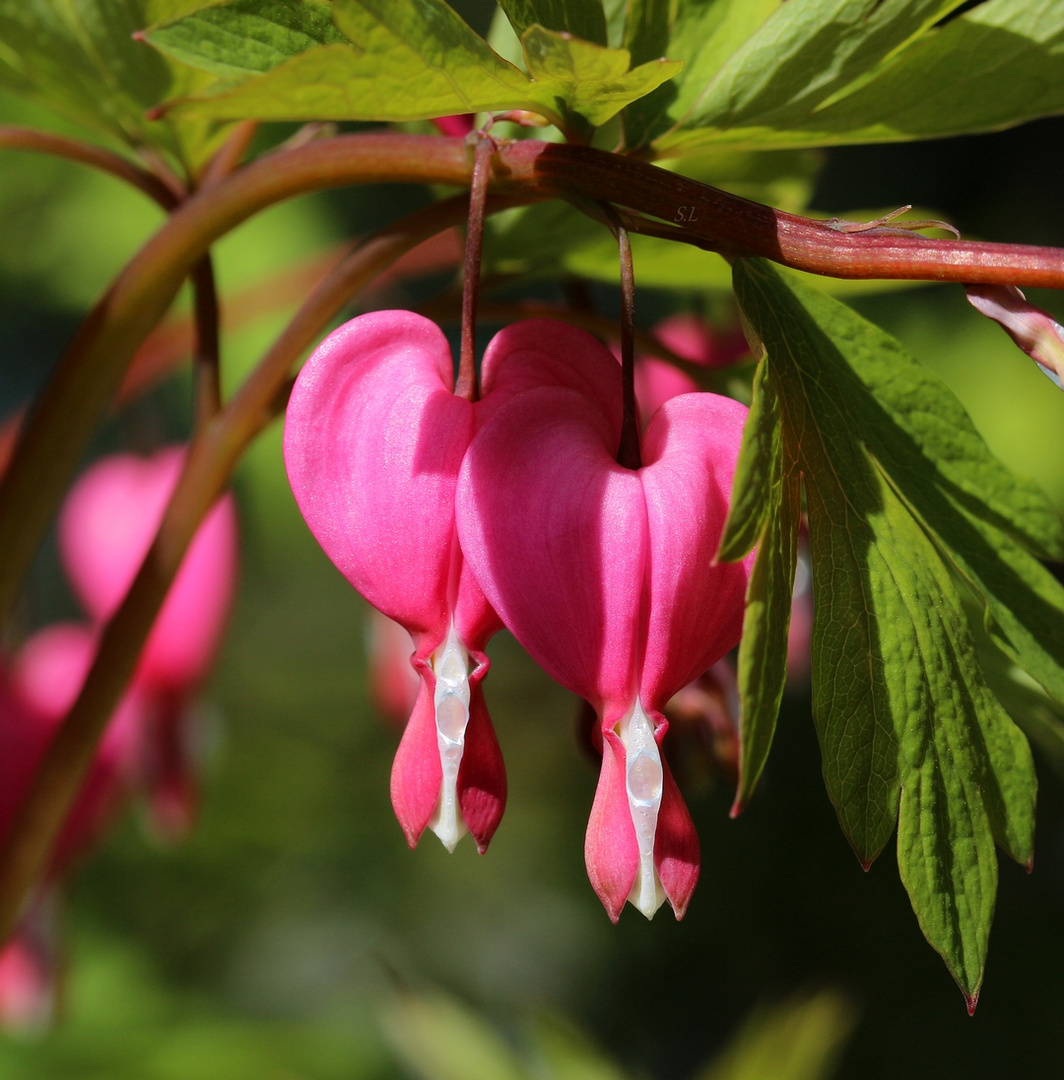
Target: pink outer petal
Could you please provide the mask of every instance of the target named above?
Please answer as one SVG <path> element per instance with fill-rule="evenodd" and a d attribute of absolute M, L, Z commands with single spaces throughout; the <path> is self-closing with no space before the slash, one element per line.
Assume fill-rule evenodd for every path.
<path fill-rule="evenodd" d="M 77 593 L 90 616 L 98 622 L 108 620 L 124 598 L 150 546 L 178 478 L 185 448 L 169 447 L 148 458 L 120 454 L 100 460 L 81 477 L 66 500 L 59 523 L 59 542 L 62 559 Z M 190 687 L 203 679 L 215 654 L 233 597 L 237 558 L 237 531 L 235 507 L 229 495 L 213 508 L 196 534 L 152 630 L 141 660 L 141 675 L 166 687 Z"/>
<path fill-rule="evenodd" d="M 469 718 L 465 738 L 465 747 L 459 771 L 457 789 L 462 816 L 481 853 L 485 851 L 501 820 L 505 808 L 507 788 L 503 758 L 484 700 L 482 682 L 487 669 L 485 665 L 471 676 Z"/>
<path fill-rule="evenodd" d="M 705 393 L 672 398 L 653 416 L 644 440 L 644 467 L 640 472 L 646 502 L 650 543 L 649 561 L 650 611 L 639 696 L 645 707 L 660 711 L 672 695 L 707 669 L 737 643 L 741 634 L 745 590 L 752 560 L 737 564 L 713 564 L 728 506 L 747 408 L 731 399 Z"/>
<path fill-rule="evenodd" d="M 624 748 L 617 734 L 612 729 L 605 729 L 601 770 L 585 837 L 585 861 L 589 879 L 612 921 L 618 921 L 636 878 L 639 867 L 639 851 L 627 797 Z"/>
<path fill-rule="evenodd" d="M 610 424 L 610 444 L 619 442 L 622 400 L 621 373 L 614 354 L 598 340 L 583 330 L 555 320 L 533 319 L 509 325 L 494 337 L 485 352 L 482 368 L 482 397 L 477 406 L 477 429 L 481 428 L 517 393 L 543 387 L 567 388 L 584 395 Z"/>
<path fill-rule="evenodd" d="M 533 658 L 561 683 L 592 702 L 600 712 L 608 701 L 617 709 L 630 701 L 635 690 L 636 649 L 647 539 L 644 501 L 638 475 L 615 464 L 612 426 L 580 395 L 564 389 L 537 389 L 519 395 L 495 414 L 471 445 L 463 465 L 457 501 L 459 535 L 467 559 L 495 610 Z"/>
<path fill-rule="evenodd" d="M 380 611 L 404 625 L 417 642 L 420 655 L 425 656 L 446 636 L 453 599 L 449 594 L 455 553 L 454 494 L 460 464 L 473 432 L 473 404 L 452 394 L 452 359 L 446 339 L 433 322 L 406 311 L 383 311 L 360 316 L 334 331 L 316 350 L 298 376 L 287 411 L 283 451 L 289 478 L 299 508 L 322 548 L 353 586 Z"/>
<path fill-rule="evenodd" d="M 391 774 L 391 797 L 394 811 L 411 849 L 416 846 L 436 808 L 443 776 L 438 747 L 433 698 L 435 686 L 434 674 L 427 664 L 422 664 L 419 692 L 396 753 Z"/>

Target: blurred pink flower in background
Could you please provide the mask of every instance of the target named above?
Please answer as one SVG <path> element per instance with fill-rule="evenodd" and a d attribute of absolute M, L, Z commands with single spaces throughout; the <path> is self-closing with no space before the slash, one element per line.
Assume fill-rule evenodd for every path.
<path fill-rule="evenodd" d="M 139 785 L 148 797 L 154 827 L 165 837 L 179 837 L 189 830 L 196 812 L 197 784 L 190 752 L 196 741 L 189 706 L 216 653 L 233 600 L 237 573 L 238 546 L 236 512 L 231 494 L 220 499 L 198 529 L 146 643 L 134 680 L 147 702 L 144 737 L 138 761 Z M 165 447 L 148 458 L 125 453 L 101 459 L 79 479 L 65 502 L 59 521 L 60 555 L 78 597 L 94 622 L 102 623 L 111 617 L 125 596 L 148 551 L 178 479 L 184 456 L 184 447 Z"/>

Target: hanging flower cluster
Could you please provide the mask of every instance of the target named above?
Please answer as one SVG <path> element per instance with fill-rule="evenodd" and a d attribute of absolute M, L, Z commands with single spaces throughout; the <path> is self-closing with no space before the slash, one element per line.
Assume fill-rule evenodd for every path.
<path fill-rule="evenodd" d="M 58 891 L 74 863 L 92 846 L 130 795 L 143 795 L 154 831 L 170 839 L 184 834 L 192 824 L 197 802 L 190 700 L 209 670 L 233 599 L 238 551 L 235 506 L 229 496 L 215 506 L 196 534 L 147 641 L 132 682 L 108 724 L 85 781 L 51 853 L 47 869 L 13 937 L 0 953 L 0 1022 L 22 1028 L 46 1024 L 52 1010 L 57 953 L 55 918 Z M 185 450 L 173 446 L 144 459 L 127 453 L 103 459 L 84 474 L 66 499 L 59 523 L 59 552 L 74 590 L 91 620 L 88 624 L 65 622 L 46 627 L 27 640 L 0 673 L 0 837 L 11 827 L 49 745 L 81 691 L 95 656 L 99 632 L 123 600 L 149 548 L 179 475 Z"/>
<path fill-rule="evenodd" d="M 503 624 L 554 679 L 592 703 L 598 718 L 603 764 L 584 846 L 589 877 L 614 921 L 628 899 L 649 917 L 666 899 L 681 917 L 698 879 L 698 836 L 660 748 L 668 726 L 662 710 L 671 697 L 717 661 L 738 642 L 749 563 L 725 565 L 713 561 L 727 510 L 746 409 L 735 401 L 703 392 L 669 399 L 650 419 L 642 440 L 642 468 L 629 470 L 616 462 L 622 419 L 621 367 L 605 347 L 585 332 L 561 323 L 533 319 L 501 330 L 485 350 L 480 400 L 469 401 L 453 394 L 453 365 L 446 339 L 432 322 L 406 311 L 383 311 L 357 317 L 330 335 L 308 361 L 295 384 L 287 412 L 284 453 L 292 490 L 311 530 L 340 571 L 371 604 L 411 633 L 420 689 L 392 768 L 392 805 L 412 847 L 428 827 L 451 849 L 467 829 L 483 852 L 501 819 L 507 793 L 502 757 L 483 699 L 487 639 Z"/>

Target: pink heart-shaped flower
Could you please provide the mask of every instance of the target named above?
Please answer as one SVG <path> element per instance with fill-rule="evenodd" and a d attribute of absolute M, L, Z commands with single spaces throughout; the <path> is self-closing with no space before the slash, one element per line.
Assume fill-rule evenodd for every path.
<path fill-rule="evenodd" d="M 483 852 L 501 818 L 506 794 L 504 766 L 479 686 L 489 666 L 483 648 L 500 623 L 465 564 L 455 525 L 455 490 L 462 460 L 476 430 L 510 399 L 536 386 L 563 385 L 578 392 L 585 407 L 610 413 L 619 425 L 620 392 L 619 369 L 607 350 L 586 333 L 560 323 L 538 320 L 508 326 L 488 345 L 482 367 L 482 397 L 475 403 L 453 395 L 453 364 L 447 340 L 433 323 L 408 311 L 383 311 L 360 316 L 332 333 L 308 360 L 293 388 L 285 424 L 285 461 L 292 490 L 311 531 L 347 580 L 377 609 L 403 626 L 411 634 L 421 687 L 392 769 L 392 805 L 412 847 L 428 826 L 451 848 L 467 828 Z"/>
<path fill-rule="evenodd" d="M 494 609 L 526 649 L 555 679 L 592 703 L 601 721 L 604 761 L 584 847 L 589 877 L 614 920 L 628 898 L 649 916 L 666 897 L 680 917 L 698 878 L 698 846 L 687 810 L 658 748 L 668 726 L 661 712 L 670 696 L 713 664 L 739 640 L 749 564 L 720 565 L 713 563 L 727 509 L 746 410 L 737 402 L 706 393 L 673 397 L 652 416 L 643 441 L 643 468 L 632 471 L 617 465 L 615 431 L 575 393 L 550 387 L 525 393 L 503 406 L 477 434 L 465 457 L 458 489 L 458 529 L 464 554 Z"/>

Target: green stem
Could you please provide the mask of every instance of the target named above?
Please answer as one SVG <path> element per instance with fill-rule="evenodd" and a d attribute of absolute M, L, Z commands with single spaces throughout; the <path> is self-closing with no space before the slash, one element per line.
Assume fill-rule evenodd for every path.
<path fill-rule="evenodd" d="M 46 869 L 49 854 L 86 775 L 101 736 L 133 674 L 144 643 L 198 527 L 224 489 L 243 450 L 274 415 L 295 362 L 354 293 L 421 241 L 462 221 L 468 201 L 458 198 L 436 204 L 410 215 L 360 244 L 311 294 L 224 410 L 202 425 L 190 445 L 180 477 L 152 545 L 126 597 L 101 635 L 97 656 L 76 701 L 47 752 L 0 850 L 0 941 L 12 932 L 28 895 Z"/>

